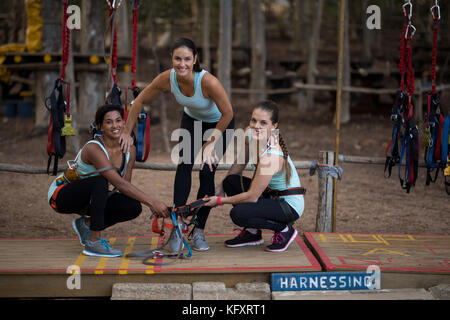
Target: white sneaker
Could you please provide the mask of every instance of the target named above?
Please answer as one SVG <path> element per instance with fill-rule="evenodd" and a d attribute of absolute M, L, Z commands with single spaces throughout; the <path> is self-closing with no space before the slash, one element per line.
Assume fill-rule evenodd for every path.
<path fill-rule="evenodd" d="M 204 233 L 202 229 L 195 228 L 195 229 L 193 232 L 193 238 L 194 244 L 193 249 L 199 251 L 206 251 L 210 249 L 210 248 L 207 242 L 206 241 Z"/>

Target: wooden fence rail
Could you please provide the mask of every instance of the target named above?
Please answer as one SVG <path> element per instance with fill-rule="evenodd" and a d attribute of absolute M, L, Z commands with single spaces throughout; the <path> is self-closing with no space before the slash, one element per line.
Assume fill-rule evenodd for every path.
<path fill-rule="evenodd" d="M 316 232 L 332 232 L 332 200 L 335 190 L 333 182 L 334 177 L 329 175 L 317 174 L 319 187 L 318 208 L 316 218 Z M 317 169 L 317 163 L 333 166 L 334 152 L 328 151 L 320 151 L 318 161 L 293 161 L 294 165 L 296 169 Z M 43 167 L 32 167 L 25 165 L 21 165 L 5 163 L 0 163 L 0 171 L 7 172 L 27 174 L 47 174 L 47 169 Z M 357 156 L 339 155 L 338 160 L 339 163 L 368 164 L 385 165 L 385 158 L 377 157 L 365 157 Z M 167 171 L 176 171 L 177 163 L 140 163 L 136 162 L 134 168 L 137 169 L 145 169 Z M 219 164 L 217 170 L 228 170 L 232 164 Z M 68 166 L 65 165 L 60 165 L 58 172 L 64 171 Z M 199 171 L 201 165 L 194 165 L 193 171 Z M 420 163 L 418 166 L 425 167 L 425 163 Z M 251 170 L 249 165 L 245 170 Z"/>

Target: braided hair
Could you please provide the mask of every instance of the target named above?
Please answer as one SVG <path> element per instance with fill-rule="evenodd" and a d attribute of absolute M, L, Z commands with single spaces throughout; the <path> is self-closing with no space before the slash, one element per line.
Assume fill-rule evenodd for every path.
<path fill-rule="evenodd" d="M 270 100 L 265 100 L 256 104 L 255 109 L 260 109 L 265 111 L 271 113 L 271 121 L 273 124 L 278 123 L 278 114 L 279 110 L 277 104 Z M 286 174 L 286 185 L 288 185 L 290 180 L 291 174 L 291 169 L 288 160 L 289 153 L 285 142 L 281 134 L 280 130 L 278 130 L 278 141 L 283 153 L 284 162 L 283 166 Z"/>

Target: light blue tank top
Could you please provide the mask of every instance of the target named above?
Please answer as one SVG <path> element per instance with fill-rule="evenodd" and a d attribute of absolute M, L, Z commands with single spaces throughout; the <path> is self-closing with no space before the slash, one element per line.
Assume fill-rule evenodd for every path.
<path fill-rule="evenodd" d="M 194 85 L 194 94 L 192 97 L 188 97 L 182 94 L 179 88 L 175 71 L 172 67 L 170 75 L 170 81 L 171 91 L 178 103 L 184 107 L 184 112 L 191 117 L 198 120 L 210 123 L 218 122 L 222 115 L 214 101 L 211 98 L 207 99 L 203 96 L 201 85 L 201 81 L 204 75 L 208 71 L 204 70 L 200 72 L 195 72 Z"/>
<path fill-rule="evenodd" d="M 289 155 L 287 158 L 288 163 L 290 166 L 290 179 L 288 184 L 286 186 L 286 172 L 284 167 L 280 172 L 274 174 L 271 179 L 269 183 L 268 188 L 275 190 L 284 190 L 297 187 L 301 187 L 301 182 L 295 167 Z M 304 199 L 303 195 L 291 195 L 289 196 L 279 196 L 282 198 L 298 213 L 299 217 L 301 216 L 304 210 Z M 261 157 L 265 154 L 275 154 L 280 156 L 284 155 L 282 151 L 267 149 Z M 251 166 L 253 170 L 256 170 L 256 162 L 254 162 L 252 156 L 251 149 L 249 146 L 249 161 Z M 250 147 L 251 135 L 251 129 L 249 129 L 248 134 L 248 141 Z"/>
<path fill-rule="evenodd" d="M 96 176 L 100 174 L 94 171 L 98 171 L 97 170 L 94 165 L 84 163 L 81 158 L 81 154 L 85 146 L 91 143 L 95 143 L 101 147 L 107 158 L 109 161 L 109 156 L 107 151 L 104 147 L 99 141 L 95 140 L 90 140 L 80 149 L 74 161 L 76 164 L 76 171 L 80 174 L 88 174 L 92 172 L 95 172 L 87 177 L 80 176 L 81 179 Z M 55 190 L 58 187 L 57 180 L 64 175 L 60 174 L 52 183 L 48 191 L 48 200 L 49 202 Z M 120 172 L 121 176 L 125 175 L 129 160 L 131 154 L 128 152 L 125 159 L 125 164 L 123 170 Z"/>

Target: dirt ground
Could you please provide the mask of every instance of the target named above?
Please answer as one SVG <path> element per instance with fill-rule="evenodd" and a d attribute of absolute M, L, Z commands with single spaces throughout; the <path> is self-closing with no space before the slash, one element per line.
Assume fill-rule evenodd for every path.
<path fill-rule="evenodd" d="M 425 187 L 425 168 L 420 168 L 418 182 L 409 195 L 401 189 L 396 173 L 389 179 L 385 179 L 382 165 L 342 164 L 343 178 L 337 183 L 337 232 L 378 233 L 450 234 L 450 201 L 445 191 L 442 175 L 435 184 Z M 70 224 L 75 215 L 56 214 L 47 203 L 47 190 L 54 177 L 43 174 L 25 174 L 0 172 L 1 189 L 0 194 L 0 238 L 71 237 L 76 236 Z M 284 101 L 280 103 L 280 127 L 293 160 L 312 160 L 317 158 L 320 150 L 334 150 L 335 134 L 329 105 L 320 104 L 300 121 L 295 103 Z M 0 118 L 0 162 L 41 167 L 45 167 L 47 162 L 46 146 L 47 134 L 32 135 L 33 119 Z M 384 152 L 391 133 L 391 122 L 387 113 L 382 110 L 372 114 L 354 112 L 352 122 L 341 127 L 340 138 L 340 154 L 354 155 L 384 157 Z M 170 205 L 172 200 L 174 172 L 153 171 L 140 169 L 133 171 L 133 184 Z M 305 199 L 305 211 L 295 225 L 300 232 L 314 231 L 318 204 L 318 175 L 310 176 L 308 170 L 299 170 L 300 179 L 307 192 Z M 150 211 L 145 207 L 142 214 L 135 220 L 114 226 L 104 232 L 104 236 L 137 235 L 151 235 Z M 230 233 L 235 228 L 228 215 L 230 205 L 212 209 L 206 228 L 207 233 Z M 155 123 L 152 127 L 151 153 L 148 162 L 170 162 L 170 154 L 163 151 L 160 125 Z M 237 128 L 247 126 L 251 108 L 243 97 L 235 97 L 233 101 Z M 170 132 L 178 127 L 182 110 L 169 98 Z M 190 200 L 194 200 L 198 185 L 197 173 L 194 172 Z M 225 177 L 225 170 L 216 173 L 216 184 Z M 64 164 L 67 159 L 74 158 L 74 154 L 68 153 L 60 163 Z"/>

